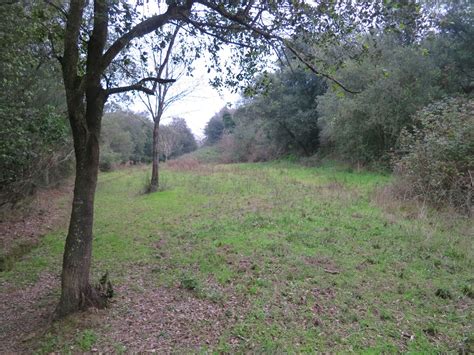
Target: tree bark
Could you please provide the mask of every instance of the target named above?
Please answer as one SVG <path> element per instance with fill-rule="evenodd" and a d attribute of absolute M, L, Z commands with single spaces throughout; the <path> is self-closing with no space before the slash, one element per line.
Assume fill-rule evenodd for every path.
<path fill-rule="evenodd" d="M 152 165 L 152 172 L 149 191 L 152 192 L 156 192 L 159 187 L 159 120 L 154 120 L 153 138 Z"/>
<path fill-rule="evenodd" d="M 99 142 L 102 113 L 108 95 L 141 88 L 134 85 L 122 88 L 103 89 L 101 83 L 102 75 L 119 53 L 134 39 L 145 35 L 161 27 L 172 20 L 180 19 L 188 15 L 194 1 L 188 1 L 182 6 L 174 5 L 169 7 L 165 13 L 153 16 L 141 22 L 120 37 L 105 51 L 108 36 L 109 14 L 112 2 L 108 0 L 93 0 L 93 28 L 87 43 L 87 56 L 81 56 L 80 45 L 84 11 L 90 1 L 84 0 L 70 0 L 64 35 L 64 51 L 62 56 L 58 58 L 61 64 L 66 95 L 68 114 L 73 137 L 76 160 L 76 175 L 72 211 L 63 259 L 61 299 L 56 309 L 56 316 L 60 317 L 91 306 L 102 308 L 106 305 L 107 295 L 91 286 L 89 275 L 91 263 L 93 231 L 94 199 L 97 182 L 99 161 Z M 161 78 L 156 78 L 157 82 L 163 82 Z"/>
<path fill-rule="evenodd" d="M 74 312 L 85 309 L 91 306 L 101 308 L 106 306 L 106 297 L 98 292 L 95 288 L 91 286 L 89 276 L 91 261 L 93 231 L 94 199 L 97 182 L 99 161 L 99 148 L 100 126 L 105 101 L 102 88 L 96 86 L 87 90 L 86 95 L 89 99 L 85 110 L 81 100 L 74 102 L 70 102 L 69 114 L 73 135 L 76 160 L 76 174 L 72 210 L 63 259 L 63 265 L 61 278 L 62 286 L 61 298 L 56 310 L 56 316 L 61 317 Z"/>

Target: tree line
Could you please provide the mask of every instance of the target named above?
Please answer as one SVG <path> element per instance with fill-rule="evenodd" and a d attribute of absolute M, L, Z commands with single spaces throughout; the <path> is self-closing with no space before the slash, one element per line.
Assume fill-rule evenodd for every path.
<path fill-rule="evenodd" d="M 103 128 L 101 136 L 100 167 L 100 171 L 109 171 L 123 164 L 129 164 L 150 163 L 153 159 L 153 123 L 146 113 L 139 114 L 127 111 L 117 110 L 118 111 L 108 112 L 104 115 L 102 124 Z M 194 151 L 197 147 L 197 142 L 186 122 L 183 118 L 175 117 L 169 124 L 161 124 L 159 135 L 159 159 L 163 161 Z"/>
<path fill-rule="evenodd" d="M 278 62 L 275 72 L 259 76 L 234 109 L 224 108 L 208 122 L 205 131 L 206 143 L 220 148 L 222 162 L 264 161 L 287 156 L 306 157 L 316 162 L 327 157 L 335 158 L 349 163 L 385 170 L 394 170 L 405 178 L 405 182 L 413 190 L 402 192 L 422 197 L 438 205 L 448 204 L 472 211 L 474 160 L 474 116 L 469 111 L 473 104 L 472 93 L 474 86 L 474 44 L 473 7 L 458 1 L 447 6 L 431 20 L 429 29 L 420 25 L 417 18 L 422 16 L 421 12 L 397 13 L 396 23 L 381 30 L 343 37 L 340 43 L 332 43 L 322 50 L 317 43 L 305 43 L 313 52 L 322 67 L 329 71 L 352 92 L 347 91 L 323 77 L 317 76 L 288 51 L 285 57 L 289 60 Z"/>

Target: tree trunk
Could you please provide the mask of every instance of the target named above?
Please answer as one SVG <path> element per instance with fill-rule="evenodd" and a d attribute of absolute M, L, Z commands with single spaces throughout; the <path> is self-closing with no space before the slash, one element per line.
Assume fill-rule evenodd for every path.
<path fill-rule="evenodd" d="M 76 174 L 72 210 L 63 259 L 63 266 L 61 279 L 62 285 L 61 298 L 56 310 L 56 316 L 61 317 L 79 310 L 85 309 L 91 306 L 102 308 L 106 306 L 106 298 L 90 285 L 89 275 L 90 273 L 93 231 L 94 199 L 97 182 L 99 161 L 99 146 L 100 126 L 104 103 L 105 102 L 99 88 L 95 100 L 90 100 L 87 104 L 87 110 L 83 110 L 83 105 L 79 103 L 75 109 L 70 108 L 69 112 L 74 141 L 76 161 Z"/>
<path fill-rule="evenodd" d="M 153 138 L 152 165 L 152 172 L 150 185 L 149 192 L 157 192 L 159 185 L 159 121 L 155 120 L 154 121 Z"/>

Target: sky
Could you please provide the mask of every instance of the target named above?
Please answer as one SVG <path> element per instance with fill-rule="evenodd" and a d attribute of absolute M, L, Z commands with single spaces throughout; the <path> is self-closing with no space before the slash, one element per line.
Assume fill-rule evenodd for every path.
<path fill-rule="evenodd" d="M 199 139 L 204 138 L 204 128 L 209 119 L 222 108 L 227 105 L 235 106 L 240 96 L 225 89 L 221 89 L 220 93 L 210 85 L 208 80 L 212 78 L 212 73 L 208 74 L 204 66 L 204 62 L 199 62 L 195 64 L 195 69 L 193 73 L 193 77 L 182 77 L 172 86 L 177 90 L 189 88 L 193 88 L 193 91 L 187 96 L 181 100 L 173 103 L 165 113 L 161 122 L 165 124 L 171 121 L 172 117 L 180 117 L 184 118 L 195 136 Z M 141 112 L 146 111 L 146 107 L 137 96 L 133 103 L 129 108 L 133 111 Z"/>
<path fill-rule="evenodd" d="M 164 124 L 170 122 L 173 117 L 179 117 L 184 118 L 191 129 L 196 138 L 201 139 L 204 137 L 204 128 L 207 122 L 221 109 L 225 106 L 230 104 L 234 106 L 240 97 L 238 94 L 232 93 L 230 90 L 223 88 L 219 92 L 210 85 L 208 81 L 216 75 L 212 70 L 209 74 L 204 61 L 210 59 L 204 54 L 201 58 L 193 63 L 194 68 L 192 77 L 183 76 L 173 85 L 171 90 L 183 90 L 189 88 L 193 88 L 193 92 L 181 100 L 173 103 L 165 113 L 161 122 Z M 160 7 L 159 2 L 150 1 L 145 3 L 144 7 L 139 10 L 146 17 L 162 12 L 166 7 Z M 146 111 L 146 107 L 141 101 L 139 97 L 135 97 L 133 102 L 128 108 L 133 111 L 140 112 Z M 224 49 L 221 58 L 223 63 L 230 55 L 230 50 Z"/>

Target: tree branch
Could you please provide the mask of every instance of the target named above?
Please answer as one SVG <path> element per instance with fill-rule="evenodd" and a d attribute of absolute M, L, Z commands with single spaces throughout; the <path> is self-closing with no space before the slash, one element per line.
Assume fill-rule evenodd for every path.
<path fill-rule="evenodd" d="M 289 41 L 276 34 L 274 34 L 264 29 L 255 26 L 255 21 L 249 24 L 246 20 L 246 17 L 240 16 L 237 14 L 233 14 L 225 10 L 223 6 L 220 6 L 205 0 L 197 0 L 197 2 L 213 10 L 223 17 L 239 24 L 259 35 L 270 42 L 272 39 L 280 42 L 287 48 L 310 70 L 315 74 L 323 77 L 335 83 L 345 91 L 354 94 L 360 93 L 356 91 L 349 89 L 336 79 L 329 75 L 318 70 L 295 49 L 292 46 Z M 260 11 L 255 20 L 261 15 Z"/>
<path fill-rule="evenodd" d="M 115 41 L 102 56 L 100 67 L 102 71 L 106 69 L 117 55 L 134 39 L 145 35 L 159 28 L 173 20 L 184 19 L 188 17 L 191 8 L 194 2 L 189 0 L 183 5 L 178 6 L 174 5 L 170 5 L 165 13 L 153 16 L 143 21 L 135 26 L 128 32 Z"/>
<path fill-rule="evenodd" d="M 156 76 L 160 77 L 163 72 L 164 69 L 168 63 L 170 55 L 171 55 L 173 48 L 175 40 L 180 29 L 180 27 L 181 26 L 177 25 L 171 39 L 164 59 L 161 65 L 157 74 L 159 74 Z"/>
<path fill-rule="evenodd" d="M 54 3 L 50 0 L 44 0 L 46 4 L 50 5 L 52 7 L 62 14 L 66 20 L 68 17 L 68 15 L 66 11 L 60 6 Z"/>
<path fill-rule="evenodd" d="M 74 90 L 74 87 L 77 83 L 77 66 L 79 58 L 79 50 L 77 44 L 79 38 L 84 8 L 86 4 L 86 0 L 71 0 L 69 8 L 68 17 L 64 38 L 64 42 L 63 69 L 66 91 Z"/>
<path fill-rule="evenodd" d="M 100 70 L 99 63 L 107 40 L 108 28 L 108 17 L 109 5 L 107 4 L 107 0 L 94 0 L 93 30 L 90 38 L 88 42 L 87 62 L 87 74 L 93 76 L 95 80 L 100 80 L 100 75 L 104 72 Z"/>
<path fill-rule="evenodd" d="M 110 95 L 122 93 L 130 91 L 141 91 L 149 95 L 154 95 L 154 91 L 151 89 L 147 88 L 142 85 L 137 83 L 132 85 L 120 87 L 112 88 L 106 90 L 106 96 L 110 96 Z"/>
<path fill-rule="evenodd" d="M 161 84 L 166 84 L 173 83 L 177 80 L 175 79 L 165 79 L 154 77 L 149 77 L 141 79 L 138 83 L 141 84 L 142 84 L 148 81 L 155 82 Z"/>
<path fill-rule="evenodd" d="M 350 89 L 346 87 L 340 82 L 336 79 L 318 70 L 310 63 L 295 49 L 287 42 L 289 41 L 284 40 L 285 47 L 289 49 L 291 53 L 293 53 L 299 61 L 300 61 L 309 69 L 314 73 L 323 77 L 324 77 L 333 82 L 339 86 L 345 91 L 354 94 L 360 93 L 360 91 L 355 91 Z"/>
<path fill-rule="evenodd" d="M 164 68 L 168 65 L 169 58 L 172 52 L 175 40 L 180 29 L 180 25 L 177 25 L 170 41 L 165 57 L 162 62 L 157 73 L 157 77 L 161 77 L 163 73 Z M 157 81 L 153 86 L 153 90 L 156 90 Z"/>
<path fill-rule="evenodd" d="M 112 88 L 106 90 L 105 92 L 106 96 L 111 96 L 109 95 L 115 94 L 122 93 L 130 91 L 140 91 L 145 93 L 149 95 L 155 95 L 155 91 L 142 85 L 147 82 L 150 81 L 161 84 L 165 84 L 172 83 L 176 81 L 175 79 L 166 79 L 151 77 L 141 79 L 138 83 L 127 86 Z"/>

